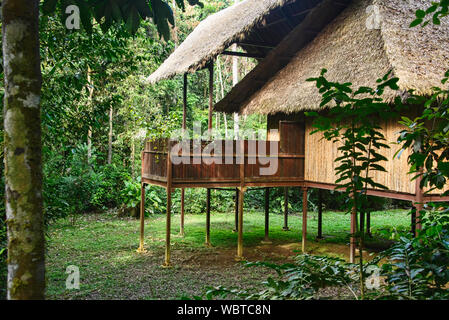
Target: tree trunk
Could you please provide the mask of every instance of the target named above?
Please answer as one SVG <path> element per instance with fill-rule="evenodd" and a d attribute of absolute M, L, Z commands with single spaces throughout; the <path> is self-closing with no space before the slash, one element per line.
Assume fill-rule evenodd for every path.
<path fill-rule="evenodd" d="M 221 62 L 220 57 L 217 57 L 217 64 L 219 79 L 221 91 L 221 99 L 223 99 L 225 94 L 224 93 L 224 83 L 222 73 Z M 226 113 L 223 112 L 224 123 L 225 131 L 225 137 L 227 140 L 228 136 L 228 131 L 227 124 Z M 219 113 L 217 113 L 217 114 L 219 118 Z M 217 96 L 218 94 L 218 89 L 217 91 Z M 218 99 L 217 100 L 218 102 Z"/>
<path fill-rule="evenodd" d="M 135 142 L 134 137 L 131 137 L 131 172 L 131 176 L 133 180 L 135 176 Z"/>
<path fill-rule="evenodd" d="M 112 148 L 113 130 L 113 109 L 111 105 L 109 113 L 109 126 L 108 145 L 108 164 L 111 164 L 112 162 Z"/>
<path fill-rule="evenodd" d="M 233 56 L 233 86 L 237 85 L 238 81 L 239 81 L 238 68 L 238 58 L 237 56 Z M 240 121 L 238 113 L 234 113 L 234 135 L 236 140 L 238 140 L 239 132 L 239 121 Z M 233 51 L 237 51 L 237 45 L 233 43 Z M 235 0 L 235 3 L 239 2 L 237 1 L 239 0 Z"/>
<path fill-rule="evenodd" d="M 92 106 L 93 93 L 94 89 L 93 84 L 91 77 L 92 70 L 88 67 L 87 77 L 88 85 L 88 93 L 89 91 L 88 104 L 90 106 Z M 87 140 L 88 150 L 87 159 L 89 163 L 92 156 L 92 128 L 90 125 L 88 131 Z"/>
<path fill-rule="evenodd" d="M 39 0 L 3 0 L 2 7 L 3 58 L 5 82 L 4 113 L 4 131 L 5 139 L 4 146 L 6 205 L 8 245 L 8 264 L 7 295 L 8 299 L 43 299 L 45 288 L 45 271 L 42 186 L 42 163 L 40 99 L 42 81 L 41 77 L 38 28 L 39 6 Z"/>

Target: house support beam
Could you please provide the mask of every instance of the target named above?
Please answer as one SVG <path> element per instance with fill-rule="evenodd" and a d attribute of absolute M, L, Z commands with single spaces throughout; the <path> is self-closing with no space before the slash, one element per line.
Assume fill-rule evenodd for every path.
<path fill-rule="evenodd" d="M 165 261 L 162 267 L 167 268 L 171 267 L 170 260 L 170 247 L 171 225 L 171 208 L 172 186 L 172 173 L 171 150 L 171 146 L 169 143 L 168 147 L 167 158 L 167 183 L 166 188 L 167 196 L 166 219 L 166 238 L 165 257 Z"/>
<path fill-rule="evenodd" d="M 237 232 L 238 230 L 238 213 L 239 195 L 239 191 L 237 187 L 235 190 L 235 227 L 233 231 L 233 232 Z"/>
<path fill-rule="evenodd" d="M 318 189 L 318 230 L 317 239 L 323 239 L 322 232 L 322 206 L 323 208 L 322 199 L 322 190 L 320 189 Z"/>
<path fill-rule="evenodd" d="M 187 101 L 187 97 L 188 77 L 187 73 L 184 74 L 183 89 L 183 120 L 182 125 L 183 133 L 185 133 L 186 127 L 186 121 Z M 184 227 L 185 215 L 185 190 L 183 187 L 181 190 L 181 207 L 180 228 L 180 235 L 183 236 L 185 235 Z"/>
<path fill-rule="evenodd" d="M 171 233 L 171 193 L 172 191 L 170 187 L 167 187 L 167 198 L 166 219 L 166 238 L 165 257 L 165 261 L 163 266 L 161 266 L 166 268 L 171 267 L 170 260 L 171 256 L 170 245 L 171 237 L 170 239 Z"/>
<path fill-rule="evenodd" d="M 288 222 L 288 187 L 284 187 L 284 222 L 283 231 L 289 231 Z"/>
<path fill-rule="evenodd" d="M 209 100 L 208 123 L 208 133 L 209 139 L 212 139 L 212 125 L 213 105 L 214 83 L 214 59 L 209 64 L 208 68 L 209 70 Z M 205 245 L 211 247 L 210 236 L 210 220 L 211 198 L 211 191 L 208 187 L 207 191 L 207 195 L 206 222 L 206 238 Z"/>
<path fill-rule="evenodd" d="M 206 214 L 206 234 L 205 245 L 209 247 L 211 247 L 212 246 L 210 240 L 210 222 L 211 204 L 211 190 L 209 187 L 207 190 L 207 195 Z"/>
<path fill-rule="evenodd" d="M 265 231 L 264 240 L 261 242 L 264 244 L 270 244 L 272 243 L 269 238 L 269 194 L 270 188 L 266 187 L 265 190 Z"/>
<path fill-rule="evenodd" d="M 308 191 L 307 187 L 303 187 L 302 190 L 303 213 L 302 216 L 302 252 L 304 253 L 306 252 L 307 230 L 307 215 L 308 205 L 307 207 L 308 201 L 308 197 L 307 193 Z"/>
<path fill-rule="evenodd" d="M 241 52 L 229 51 L 224 51 L 220 54 L 224 55 L 233 56 L 243 57 L 252 58 L 261 59 L 265 57 L 264 55 L 258 54 L 253 54 Z"/>
<path fill-rule="evenodd" d="M 236 260 L 240 261 L 243 260 L 243 214 L 244 196 L 246 189 L 245 187 L 240 187 L 239 190 L 239 197 L 238 210 L 239 214 L 238 221 L 238 240 L 237 253 Z"/>
<path fill-rule="evenodd" d="M 145 202 L 145 183 L 142 183 L 141 186 L 141 194 L 140 213 L 140 243 L 139 247 L 137 251 L 140 253 L 141 253 L 145 252 L 144 243 L 144 226 Z"/>
<path fill-rule="evenodd" d="M 411 233 L 414 237 L 416 234 L 416 208 L 414 205 L 411 210 Z"/>
<path fill-rule="evenodd" d="M 371 236 L 371 214 L 369 211 L 366 216 L 366 233 L 370 238 Z"/>

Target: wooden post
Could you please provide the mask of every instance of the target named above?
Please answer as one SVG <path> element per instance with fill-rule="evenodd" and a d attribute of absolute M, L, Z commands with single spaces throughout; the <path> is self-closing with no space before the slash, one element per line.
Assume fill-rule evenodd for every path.
<path fill-rule="evenodd" d="M 238 213 L 239 195 L 239 190 L 240 189 L 236 188 L 235 201 L 235 227 L 233 231 L 233 232 L 237 232 L 238 230 Z"/>
<path fill-rule="evenodd" d="M 207 195 L 206 214 L 206 234 L 205 245 L 210 247 L 211 245 L 212 247 L 210 240 L 210 213 L 211 207 L 210 209 L 211 202 L 210 204 L 211 198 L 211 189 L 207 189 Z"/>
<path fill-rule="evenodd" d="M 169 267 L 171 266 L 170 261 L 171 254 L 170 250 L 170 246 L 171 226 L 171 188 L 167 187 L 167 200 L 166 221 L 166 239 L 165 258 L 165 262 L 163 266 L 164 267 Z"/>
<path fill-rule="evenodd" d="M 141 253 L 145 252 L 144 243 L 144 223 L 145 203 L 145 185 L 143 182 L 141 185 L 141 195 L 140 214 L 140 243 L 139 247 L 137 251 Z"/>
<path fill-rule="evenodd" d="M 171 266 L 170 261 L 171 254 L 170 253 L 170 247 L 171 225 L 171 196 L 172 190 L 171 186 L 172 182 L 172 167 L 171 156 L 170 152 L 171 144 L 169 143 L 167 147 L 167 185 L 166 189 L 167 193 L 167 197 L 166 220 L 166 237 L 165 258 L 165 262 L 163 267 L 167 268 Z"/>
<path fill-rule="evenodd" d="M 306 244 L 307 238 L 306 240 L 307 234 L 307 214 L 308 204 L 307 191 L 308 191 L 306 187 L 304 187 L 302 188 L 303 192 L 303 206 L 302 225 L 302 252 L 305 253 L 306 251 Z"/>
<path fill-rule="evenodd" d="M 244 194 L 246 190 L 245 183 L 245 159 L 243 156 L 243 160 L 239 167 L 239 175 L 240 179 L 239 196 L 238 209 L 239 207 L 238 226 L 238 240 L 237 253 L 236 260 L 243 260 L 243 220 L 244 198 Z M 239 145 L 241 153 L 244 153 L 245 148 L 245 140 L 238 140 L 235 146 Z"/>
<path fill-rule="evenodd" d="M 288 222 L 288 188 L 286 187 L 284 187 L 284 222 L 283 231 L 289 231 Z"/>
<path fill-rule="evenodd" d="M 357 210 L 355 206 L 354 206 L 351 211 L 351 221 L 350 234 L 351 232 L 350 241 L 350 263 L 355 263 L 356 246 L 356 242 L 357 222 Z"/>
<path fill-rule="evenodd" d="M 414 238 L 416 235 L 416 206 L 415 208 L 413 203 L 412 202 L 411 217 L 411 232 Z"/>
<path fill-rule="evenodd" d="M 321 239 L 323 238 L 322 233 L 322 206 L 323 208 L 322 199 L 322 190 L 320 189 L 318 189 L 318 230 L 317 239 Z"/>
<path fill-rule="evenodd" d="M 211 134 L 212 124 L 213 103 L 214 81 L 214 68 L 213 59 L 209 64 L 209 106 L 208 123 L 209 135 Z"/>
<path fill-rule="evenodd" d="M 188 82 L 187 73 L 184 74 L 183 91 L 183 120 L 182 125 L 183 133 L 185 132 L 186 128 L 186 122 L 187 100 L 187 90 Z M 180 228 L 180 235 L 183 236 L 185 235 L 184 227 L 185 215 L 185 190 L 183 187 L 181 190 L 181 207 Z"/>
<path fill-rule="evenodd" d="M 141 253 L 145 252 L 144 243 L 144 223 L 145 203 L 145 184 L 143 181 L 141 184 L 141 193 L 140 214 L 140 242 L 139 247 L 137 251 Z M 143 179 L 145 162 L 144 153 L 143 151 L 141 154 L 141 179 Z"/>
<path fill-rule="evenodd" d="M 211 139 L 212 121 L 213 103 L 214 81 L 214 67 L 213 60 L 212 60 L 209 65 L 209 103 L 208 126 L 208 133 L 209 139 Z M 204 243 L 208 246 L 211 246 L 210 239 L 210 208 L 211 194 L 211 190 L 207 188 L 207 197 L 206 220 L 206 243 Z"/>
<path fill-rule="evenodd" d="M 180 227 L 180 235 L 184 237 L 185 235 L 184 227 L 185 215 L 185 190 L 183 187 L 181 190 L 181 210 Z"/>
<path fill-rule="evenodd" d="M 261 242 L 264 244 L 270 244 L 272 243 L 269 238 L 269 194 L 270 188 L 266 187 L 265 190 L 265 233 L 264 240 Z"/>
<path fill-rule="evenodd" d="M 371 236 L 371 214 L 372 213 L 368 212 L 366 218 L 366 233 L 370 238 Z"/>
<path fill-rule="evenodd" d="M 239 190 L 239 206 L 238 229 L 238 240 L 237 255 L 236 260 L 242 260 L 243 258 L 243 215 L 244 195 L 245 191 L 246 191 L 244 187 L 240 187 Z"/>

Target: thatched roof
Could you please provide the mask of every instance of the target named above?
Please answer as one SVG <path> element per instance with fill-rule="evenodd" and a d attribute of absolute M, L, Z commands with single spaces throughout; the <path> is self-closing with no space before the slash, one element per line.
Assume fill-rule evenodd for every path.
<path fill-rule="evenodd" d="M 210 16 L 200 23 L 195 29 L 168 59 L 147 79 L 149 83 L 154 83 L 164 79 L 170 78 L 178 74 L 183 74 L 189 72 L 193 72 L 204 67 L 210 61 L 225 50 L 228 46 L 237 41 L 243 39 L 248 32 L 257 24 L 261 21 L 273 10 L 281 6 L 289 0 L 244 0 L 236 4 Z"/>
<path fill-rule="evenodd" d="M 322 68 L 328 69 L 327 78 L 332 81 L 352 82 L 354 87 L 365 86 L 375 86 L 375 81 L 392 69 L 393 75 L 399 77 L 400 90 L 386 92 L 386 98 L 391 99 L 409 89 L 415 89 L 418 94 L 429 94 L 434 86 L 439 86 L 449 60 L 449 23 L 443 21 L 441 26 L 428 25 L 424 28 L 419 27 L 409 28 L 410 22 L 414 20 L 414 13 L 419 8 L 426 8 L 430 1 L 422 0 L 356 0 L 316 37 L 294 56 L 288 65 L 278 72 L 255 93 L 248 96 L 248 88 L 261 71 L 255 69 L 233 89 L 227 97 L 216 105 L 216 110 L 229 112 L 238 111 L 246 114 L 251 113 L 273 114 L 279 112 L 291 113 L 307 109 L 318 109 L 321 97 L 314 83 L 306 82 L 307 78 L 318 76 Z M 368 5 L 375 5 L 379 9 L 380 29 L 368 29 L 366 23 L 371 13 L 366 12 Z M 239 97 L 240 101 L 229 99 L 229 97 Z M 294 42 L 295 37 L 283 40 Z"/>

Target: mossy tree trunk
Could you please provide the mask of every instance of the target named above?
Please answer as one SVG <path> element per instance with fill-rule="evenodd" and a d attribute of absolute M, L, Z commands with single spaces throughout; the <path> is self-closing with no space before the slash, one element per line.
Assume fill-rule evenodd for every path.
<path fill-rule="evenodd" d="M 41 77 L 38 30 L 39 0 L 3 0 L 2 7 L 3 62 L 5 79 L 4 120 L 5 148 L 4 153 L 5 171 L 6 204 L 8 239 L 8 299 L 44 299 L 45 275 L 42 187 L 41 136 L 40 105 Z"/>

